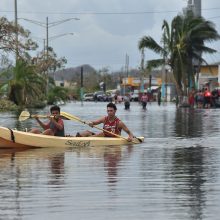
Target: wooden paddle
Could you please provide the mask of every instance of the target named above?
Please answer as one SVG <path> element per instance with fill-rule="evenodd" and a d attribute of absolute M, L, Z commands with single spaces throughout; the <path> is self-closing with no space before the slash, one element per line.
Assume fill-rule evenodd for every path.
<path fill-rule="evenodd" d="M 20 115 L 18 120 L 21 121 L 23 121 L 30 118 L 35 118 L 37 116 L 39 118 L 49 118 L 49 117 L 53 118 L 55 116 L 50 115 L 52 116 L 42 115 L 29 115 L 31 114 L 27 111 L 22 111 Z M 65 119 L 70 120 L 68 118 L 64 117 L 65 118 L 61 117 L 63 119 Z"/>
<path fill-rule="evenodd" d="M 77 117 L 71 114 L 64 112 L 59 113 L 64 117 L 70 120 L 78 121 L 82 123 L 90 126 L 90 124 L 88 122 L 84 121 Z M 97 129 L 112 135 L 116 137 L 121 138 L 127 141 L 128 141 L 127 138 L 124 137 L 119 135 L 106 130 L 98 127 L 98 126 L 93 125 L 92 127 L 96 128 Z M 143 141 L 135 137 L 134 138 L 139 141 L 139 143 Z M 136 144 L 138 142 L 131 141 L 131 142 Z"/>
<path fill-rule="evenodd" d="M 48 118 L 48 116 L 44 115 L 29 115 L 31 114 L 27 111 L 22 111 L 18 119 L 19 121 L 23 121 L 28 119 L 31 118 L 35 118 L 37 116 L 39 118 Z"/>

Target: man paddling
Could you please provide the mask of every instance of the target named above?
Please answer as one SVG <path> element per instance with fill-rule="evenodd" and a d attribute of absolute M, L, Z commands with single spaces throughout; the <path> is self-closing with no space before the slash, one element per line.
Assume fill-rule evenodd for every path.
<path fill-rule="evenodd" d="M 95 124 L 96 125 L 103 123 L 103 132 L 96 134 L 90 131 L 85 131 L 81 133 L 77 133 L 76 137 L 85 137 L 89 136 L 104 137 L 117 137 L 113 134 L 120 135 L 121 135 L 121 130 L 123 130 L 128 134 L 128 138 L 126 139 L 131 142 L 134 137 L 132 133 L 122 121 L 115 116 L 117 109 L 116 105 L 113 103 L 109 103 L 107 106 L 107 116 L 101 118 L 94 121 L 89 122 L 89 124 L 92 128 Z"/>
<path fill-rule="evenodd" d="M 60 107 L 58 106 L 53 106 L 50 108 L 50 112 L 51 114 L 49 117 L 48 115 L 49 121 L 48 123 L 44 123 L 39 119 L 37 115 L 34 116 L 34 117 L 37 121 L 39 124 L 39 125 L 45 130 L 41 133 L 45 135 L 60 136 L 64 136 L 64 123 L 62 119 L 60 117 Z M 32 133 L 40 134 L 41 132 L 39 129 L 35 128 L 30 131 Z"/>

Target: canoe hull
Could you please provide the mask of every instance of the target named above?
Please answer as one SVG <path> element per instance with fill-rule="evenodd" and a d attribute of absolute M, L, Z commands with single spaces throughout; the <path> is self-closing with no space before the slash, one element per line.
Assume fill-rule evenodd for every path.
<path fill-rule="evenodd" d="M 26 148 L 31 146 L 29 146 L 17 143 L 11 142 L 13 141 L 6 140 L 0 137 L 0 147 L 1 149 L 8 148 Z"/>
<path fill-rule="evenodd" d="M 121 145 L 134 144 L 133 142 L 129 142 L 121 138 L 115 138 L 93 137 L 59 137 L 46 135 L 36 134 L 14 130 L 9 129 L 4 127 L 0 127 L 0 148 L 10 148 L 27 147 L 25 146 L 34 147 L 83 147 L 98 146 Z M 142 137 L 138 137 L 138 139 L 134 141 L 136 142 L 134 143 L 139 143 L 143 142 L 144 138 Z"/>

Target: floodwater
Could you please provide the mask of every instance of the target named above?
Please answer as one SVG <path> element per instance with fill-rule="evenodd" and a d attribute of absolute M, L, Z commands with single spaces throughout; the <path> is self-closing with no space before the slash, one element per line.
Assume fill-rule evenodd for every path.
<path fill-rule="evenodd" d="M 144 136 L 145 140 L 143 144 L 130 146 L 93 147 L 80 149 L 72 148 L 63 149 L 59 148 L 49 149 L 0 150 L 0 219 L 58 220 L 62 219 L 91 220 L 140 220 L 144 219 L 167 220 L 218 220 L 220 215 L 220 148 L 219 144 L 220 136 L 220 109 L 190 109 L 184 108 L 178 109 L 172 104 L 157 106 L 156 102 L 148 106 L 145 112 L 138 103 L 132 103 L 129 111 L 124 110 L 123 104 L 118 104 L 117 116 L 126 123 L 136 136 Z M 61 106 L 61 110 L 75 115 L 84 120 L 91 120 L 106 114 L 106 103 L 84 103 L 83 107 L 79 102 Z M 21 122 L 17 121 L 16 115 L 5 113 L 1 113 L 0 124 L 7 127 L 23 129 L 35 126 L 36 122 L 31 119 Z M 71 121 L 65 121 L 66 134 L 73 134 L 89 128 L 85 125 Z M 45 114 L 49 109 L 36 110 L 31 113 Z"/>

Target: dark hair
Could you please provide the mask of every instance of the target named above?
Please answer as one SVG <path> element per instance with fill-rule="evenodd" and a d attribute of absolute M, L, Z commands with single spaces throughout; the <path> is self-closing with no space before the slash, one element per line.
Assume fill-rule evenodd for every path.
<path fill-rule="evenodd" d="M 50 109 L 51 114 L 53 111 L 58 111 L 60 114 L 60 107 L 55 105 L 56 106 L 52 106 Z"/>
<path fill-rule="evenodd" d="M 113 103 L 108 103 L 107 106 L 107 108 L 114 108 L 112 109 L 117 110 L 117 108 L 115 104 Z"/>

